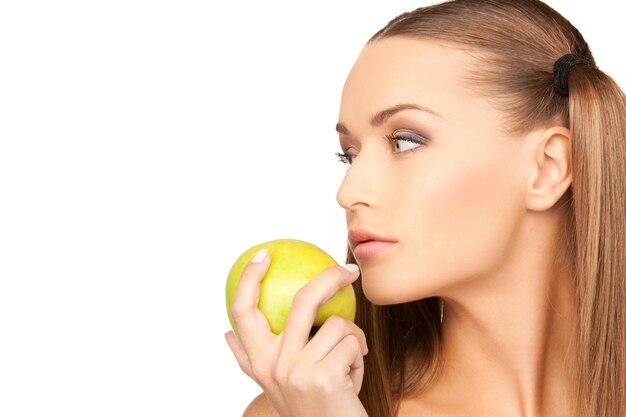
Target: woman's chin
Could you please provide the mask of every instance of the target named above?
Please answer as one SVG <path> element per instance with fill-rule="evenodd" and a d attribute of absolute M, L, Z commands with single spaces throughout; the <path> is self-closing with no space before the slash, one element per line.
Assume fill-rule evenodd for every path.
<path fill-rule="evenodd" d="M 387 279 L 378 280 L 372 276 L 368 277 L 367 274 L 362 272 L 361 280 L 361 284 L 363 292 L 368 301 L 376 305 L 388 305 L 399 304 L 427 298 L 435 296 L 439 293 L 438 288 L 417 288 L 413 287 L 404 289 L 399 285 L 392 283 Z M 412 279 L 420 279 L 415 277 Z"/>
<path fill-rule="evenodd" d="M 364 283 L 362 285 L 364 296 L 373 304 L 382 306 L 385 305 L 389 305 L 398 304 L 415 300 L 415 298 L 408 296 L 400 291 L 394 290 L 393 286 L 385 285 L 368 285 Z"/>

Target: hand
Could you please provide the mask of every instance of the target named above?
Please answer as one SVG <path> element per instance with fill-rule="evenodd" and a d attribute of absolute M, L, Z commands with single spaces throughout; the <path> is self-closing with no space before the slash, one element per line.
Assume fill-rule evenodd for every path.
<path fill-rule="evenodd" d="M 355 281 L 359 274 L 356 265 L 348 266 L 352 271 L 340 266 L 330 267 L 309 281 L 295 296 L 283 332 L 278 335 L 272 333 L 266 318 L 257 307 L 260 295 L 260 284 L 271 262 L 269 254 L 258 263 L 251 262 L 244 268 L 230 309 L 240 340 L 231 332 L 226 333 L 226 340 L 242 370 L 259 384 L 281 417 L 363 417 L 368 416 L 358 398 L 364 372 L 363 357 L 368 351 L 363 331 L 352 322 L 336 316 L 330 317 L 309 341 L 309 337 L 318 308 L 339 290 Z"/>

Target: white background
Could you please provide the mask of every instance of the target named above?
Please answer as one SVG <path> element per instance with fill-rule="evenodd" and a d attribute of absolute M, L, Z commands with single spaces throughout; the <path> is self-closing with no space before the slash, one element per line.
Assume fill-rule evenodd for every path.
<path fill-rule="evenodd" d="M 334 131 L 343 81 L 365 41 L 395 15 L 429 3 L 420 0 L 387 2 L 263 2 L 155 1 L 112 1 L 0 2 L 0 416 L 239 416 L 260 389 L 241 373 L 222 336 L 228 330 L 223 287 L 232 262 L 251 245 L 278 238 L 299 238 L 319 245 L 339 261 L 344 262 L 346 235 L 343 212 L 334 199 L 345 170 L 333 154 L 339 149 Z M 617 1 L 549 1 L 582 31 L 594 51 L 598 65 L 626 87 L 626 72 L 622 41 L 626 35 Z"/>

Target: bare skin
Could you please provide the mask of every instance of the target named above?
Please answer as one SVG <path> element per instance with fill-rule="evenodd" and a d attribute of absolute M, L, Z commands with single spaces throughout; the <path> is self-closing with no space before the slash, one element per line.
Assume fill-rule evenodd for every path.
<path fill-rule="evenodd" d="M 567 360 L 572 331 L 574 298 L 570 272 L 560 258 L 558 232 L 565 214 L 556 204 L 571 184 L 570 132 L 556 121 L 516 137 L 507 133 L 502 112 L 470 90 L 463 77 L 465 68 L 476 64 L 469 55 L 450 46 L 427 41 L 397 37 L 381 40 L 364 48 L 347 78 L 342 96 L 338 130 L 341 147 L 352 163 L 337 194 L 337 202 L 345 209 L 348 228 L 361 227 L 398 242 L 373 257 L 357 261 L 365 294 L 375 304 L 395 304 L 437 295 L 444 300 L 443 345 L 444 366 L 440 377 L 424 392 L 401 402 L 400 416 L 482 416 L 529 417 L 569 415 Z M 251 404 L 244 416 L 305 416 L 289 410 L 273 386 Z M 402 109 L 371 125 L 373 115 L 402 103 L 418 104 L 422 109 Z M 352 396 L 347 394 L 333 398 L 360 415 Z M 241 365 L 247 349 L 226 336 Z M 419 140 L 419 144 L 404 140 L 385 141 L 386 134 Z M 345 333 L 361 343 L 357 330 L 346 327 Z M 351 381 L 355 396 L 361 384 L 353 372 Z M 276 415 L 277 405 L 284 407 Z"/>

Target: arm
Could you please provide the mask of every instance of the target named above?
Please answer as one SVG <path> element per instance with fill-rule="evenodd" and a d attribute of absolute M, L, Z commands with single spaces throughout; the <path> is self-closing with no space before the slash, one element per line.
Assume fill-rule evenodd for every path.
<path fill-rule="evenodd" d="M 265 395 L 265 393 L 262 393 L 255 398 L 253 400 L 246 409 L 242 417 L 279 417 L 279 415 L 269 401 Z"/>

